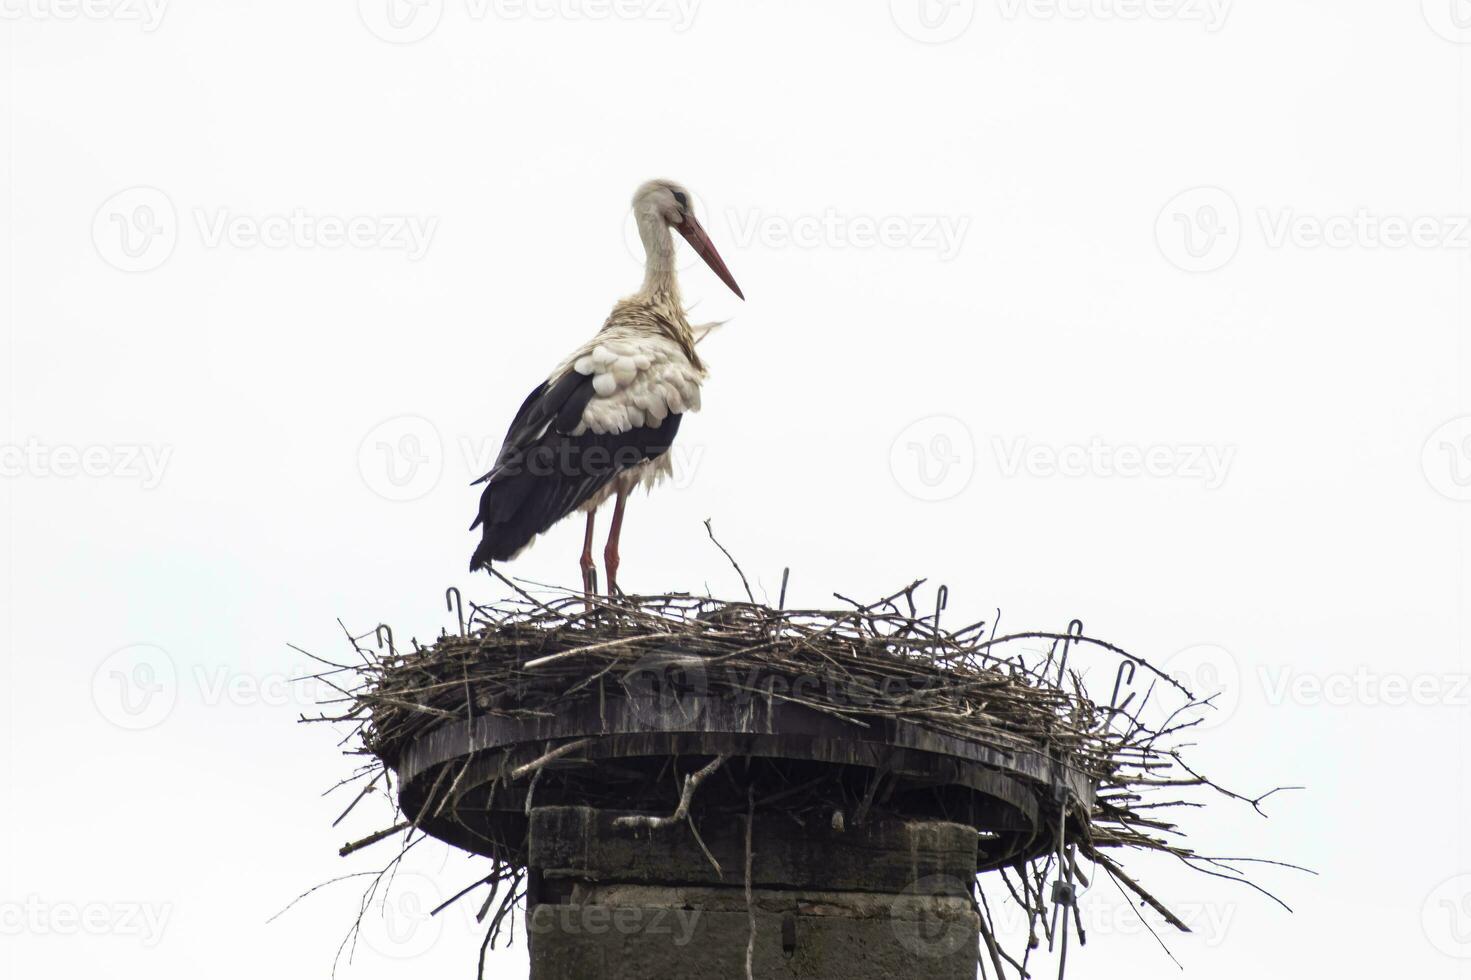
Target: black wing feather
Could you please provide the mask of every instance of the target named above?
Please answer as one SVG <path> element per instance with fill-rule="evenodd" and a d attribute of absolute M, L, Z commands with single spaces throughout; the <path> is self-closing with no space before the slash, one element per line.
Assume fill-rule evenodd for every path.
<path fill-rule="evenodd" d="M 554 381 L 543 382 L 528 395 L 509 427 L 495 465 L 472 485 L 493 480 L 498 470 L 524 453 L 544 434 L 549 424 L 555 422 L 555 428 L 567 433 L 575 429 L 586 406 L 594 394 L 591 377 L 570 370 Z"/>
<path fill-rule="evenodd" d="M 620 473 L 644 461 L 656 458 L 668 450 L 680 425 L 680 414 L 669 414 L 659 426 L 636 427 L 619 434 L 584 432 L 576 437 L 570 434 L 580 425 L 582 412 L 593 395 L 592 378 L 570 371 L 560 379 L 537 387 L 526 400 L 510 427 L 494 468 L 475 483 L 486 482 L 473 528 L 482 527 L 482 539 L 471 558 L 472 572 L 492 561 L 509 559 L 532 539 L 575 510 Z"/>

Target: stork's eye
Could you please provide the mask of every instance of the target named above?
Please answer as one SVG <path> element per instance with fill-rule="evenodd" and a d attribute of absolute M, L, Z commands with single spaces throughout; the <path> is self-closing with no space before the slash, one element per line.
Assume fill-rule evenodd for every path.
<path fill-rule="evenodd" d="M 681 208 L 688 208 L 688 197 L 683 191 L 672 191 L 674 198 Z"/>

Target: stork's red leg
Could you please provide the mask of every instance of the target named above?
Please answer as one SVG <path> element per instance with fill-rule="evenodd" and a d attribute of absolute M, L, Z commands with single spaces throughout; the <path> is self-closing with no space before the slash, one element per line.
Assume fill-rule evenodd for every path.
<path fill-rule="evenodd" d="M 607 595 L 612 596 L 617 595 L 616 574 L 620 563 L 619 550 L 619 541 L 628 493 L 628 489 L 620 488 L 617 494 L 608 540 L 604 552 L 605 566 L 607 573 Z"/>
<path fill-rule="evenodd" d="M 584 547 L 581 555 L 580 562 L 584 591 L 586 595 L 591 596 L 594 592 L 594 584 L 593 580 L 596 568 L 592 552 L 594 535 L 595 509 L 590 509 L 587 513 Z"/>

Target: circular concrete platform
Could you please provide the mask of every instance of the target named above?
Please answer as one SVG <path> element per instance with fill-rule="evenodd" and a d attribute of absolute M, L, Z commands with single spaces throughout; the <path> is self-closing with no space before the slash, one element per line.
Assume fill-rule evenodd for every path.
<path fill-rule="evenodd" d="M 697 809 L 743 813 L 747 801 L 743 783 L 759 774 L 764 794 L 781 785 L 825 787 L 832 808 L 851 820 L 871 809 L 899 819 L 940 820 L 967 825 L 979 832 L 978 870 L 984 871 L 1041 853 L 1052 846 L 1058 799 L 1069 793 L 1082 814 L 1091 811 L 1094 789 L 1084 773 L 1039 748 L 953 736 L 889 717 L 866 717 L 862 726 L 787 698 L 758 691 L 745 698 L 667 683 L 666 673 L 657 684 L 608 684 L 598 697 L 548 705 L 535 718 L 498 716 L 493 705 L 473 720 L 449 722 L 408 744 L 391 763 L 399 778 L 400 803 L 406 816 L 429 834 L 468 851 L 526 864 L 529 790 L 535 805 L 669 812 L 678 793 L 679 778 L 720 753 L 733 760 L 722 777 L 709 779 L 696 796 Z M 573 742 L 576 747 L 544 766 L 535 780 L 513 771 Z"/>

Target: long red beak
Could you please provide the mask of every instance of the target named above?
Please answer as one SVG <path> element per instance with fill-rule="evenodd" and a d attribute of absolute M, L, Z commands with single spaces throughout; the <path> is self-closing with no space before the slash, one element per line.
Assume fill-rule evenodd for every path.
<path fill-rule="evenodd" d="M 744 295 L 704 229 L 692 213 L 686 213 L 676 228 L 718 277 L 739 297 L 744 301 Z"/>

